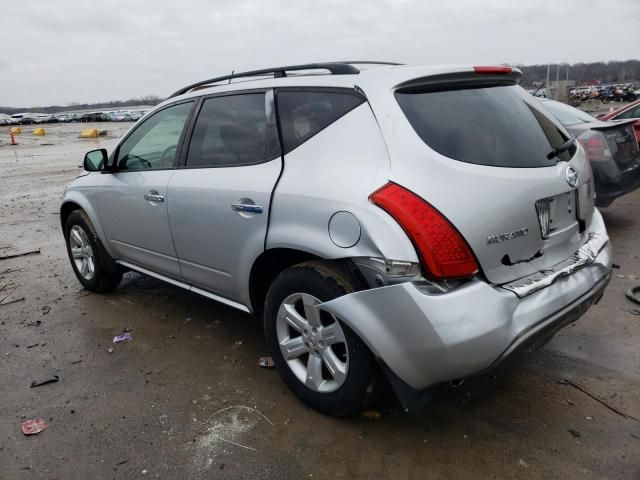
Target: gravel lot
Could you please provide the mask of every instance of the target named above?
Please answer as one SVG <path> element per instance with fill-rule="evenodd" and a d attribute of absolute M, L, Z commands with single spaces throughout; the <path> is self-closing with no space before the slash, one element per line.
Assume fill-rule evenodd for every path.
<path fill-rule="evenodd" d="M 129 124 L 95 124 L 109 135 L 96 139 L 78 139 L 79 131 L 90 124 L 44 125 L 48 135 L 35 138 L 25 126 L 16 146 L 8 146 L 8 128 L 0 128 L 0 256 L 40 249 L 41 253 L 0 261 L 0 299 L 8 295 L 0 307 L 0 479 L 170 478 L 183 479 L 218 478 L 339 478 L 448 479 L 521 478 L 640 479 L 640 421 L 621 416 L 573 386 L 560 382 L 569 378 L 612 407 L 640 419 L 640 317 L 629 311 L 637 308 L 623 296 L 626 289 L 640 282 L 640 191 L 621 198 L 603 212 L 614 247 L 614 262 L 620 265 L 602 301 L 541 350 L 489 376 L 470 380 L 458 388 L 440 386 L 429 409 L 416 420 L 405 417 L 390 394 L 375 406 L 377 414 L 334 420 L 307 409 L 288 391 L 274 370 L 259 369 L 255 362 L 266 351 L 259 323 L 253 317 L 141 275 L 130 273 L 115 293 L 100 295 L 84 291 L 74 277 L 66 255 L 58 217 L 58 206 L 64 186 L 79 173 L 84 152 L 97 147 L 113 147 Z M 38 435 L 24 436 L 19 428 L 22 420 L 43 417 L 49 427 Z M 134 340 L 113 346 L 110 339 L 128 327 Z M 59 382 L 31 389 L 31 381 L 59 375 Z"/>

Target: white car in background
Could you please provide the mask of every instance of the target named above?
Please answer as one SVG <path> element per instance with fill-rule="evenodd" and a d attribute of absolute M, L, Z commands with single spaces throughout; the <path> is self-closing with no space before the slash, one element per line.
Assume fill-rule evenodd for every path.
<path fill-rule="evenodd" d="M 6 114 L 0 113 L 0 125 L 8 125 L 12 123 L 12 119 L 10 115 Z"/>

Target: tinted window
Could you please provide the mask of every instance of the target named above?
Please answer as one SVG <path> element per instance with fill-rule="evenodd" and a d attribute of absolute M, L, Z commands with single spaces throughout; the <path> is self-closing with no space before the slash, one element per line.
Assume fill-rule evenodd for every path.
<path fill-rule="evenodd" d="M 186 163 L 187 167 L 209 167 L 243 165 L 257 163 L 279 156 L 278 138 L 275 129 L 268 128 L 268 116 L 265 106 L 265 93 L 258 93 L 209 98 L 205 100 L 197 119 L 190 144 Z"/>
<path fill-rule="evenodd" d="M 496 86 L 492 87 L 443 91 L 402 91 L 395 93 L 398 103 L 414 129 L 423 141 L 440 154 L 465 162 L 490 166 L 511 167 L 541 167 L 554 165 L 559 158 L 548 159 L 547 155 L 555 148 L 566 142 L 570 138 L 553 119 L 539 107 L 536 101 L 519 86 Z M 569 160 L 575 151 L 575 147 L 559 155 L 561 160 Z"/>
<path fill-rule="evenodd" d="M 278 111 L 280 119 L 280 126 L 285 152 L 289 152 L 365 101 L 363 97 L 350 93 L 326 92 L 318 91 L 278 91 Z"/>
<path fill-rule="evenodd" d="M 118 150 L 117 165 L 118 169 L 127 170 L 161 169 L 174 167 L 176 158 L 178 144 L 193 105 L 192 101 L 163 109 L 146 119 L 121 145 Z"/>
<path fill-rule="evenodd" d="M 620 114 L 615 118 L 617 119 L 623 119 L 640 118 L 640 105 L 633 108 L 632 108 Z"/>
<path fill-rule="evenodd" d="M 584 123 L 589 123 L 597 120 L 596 118 L 578 109 L 562 103 L 554 101 L 546 101 L 542 104 L 564 125 L 574 125 Z"/>

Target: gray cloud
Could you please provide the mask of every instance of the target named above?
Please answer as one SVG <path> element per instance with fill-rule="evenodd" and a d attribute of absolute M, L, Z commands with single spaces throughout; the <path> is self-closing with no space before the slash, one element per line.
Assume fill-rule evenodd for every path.
<path fill-rule="evenodd" d="M 531 0 L 527 2 L 500 0 L 330 0 L 326 1 L 286 0 L 170 0 L 112 0 L 105 2 L 31 0 L 3 5 L 0 26 L 4 41 L 0 73 L 0 105 L 30 106 L 47 104 L 121 99 L 148 94 L 166 95 L 185 84 L 234 70 L 258 68 L 270 65 L 351 58 L 394 60 L 411 63 L 524 63 L 569 62 L 635 58 L 640 38 L 637 21 L 640 16 L 640 2 L 633 0 L 613 0 L 607 3 L 607 10 L 618 14 L 602 15 L 602 4 L 592 0 Z"/>

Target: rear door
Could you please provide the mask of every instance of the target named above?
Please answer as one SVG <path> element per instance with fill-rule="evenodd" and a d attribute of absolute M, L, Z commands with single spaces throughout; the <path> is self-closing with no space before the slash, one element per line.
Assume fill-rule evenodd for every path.
<path fill-rule="evenodd" d="M 248 305 L 250 299 L 242 297 L 243 286 L 247 285 L 250 269 L 258 255 L 263 251 L 268 223 L 271 195 L 282 169 L 282 164 L 276 126 L 273 90 L 225 94 L 204 98 L 190 136 L 190 142 L 181 166 L 169 182 L 169 214 L 174 241 L 185 281 L 200 288 Z"/>
<path fill-rule="evenodd" d="M 396 106 L 389 104 L 391 124 L 379 114 L 392 157 L 392 180 L 420 195 L 448 218 L 470 245 L 487 279 L 495 283 L 506 283 L 557 264 L 575 252 L 584 241 L 593 213 L 592 174 L 588 163 L 576 145 L 555 155 L 551 152 L 572 138 L 561 125 L 544 110 L 534 98 L 509 79 L 470 73 L 438 79 L 434 83 L 424 79 L 395 91 Z M 579 206 L 579 197 L 584 199 L 584 204 Z"/>

